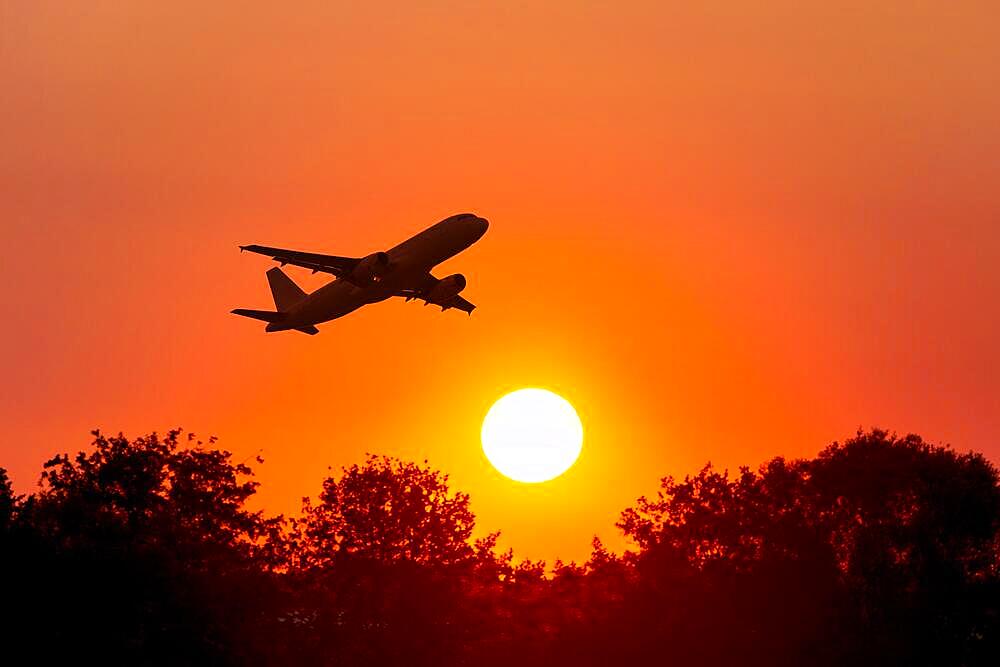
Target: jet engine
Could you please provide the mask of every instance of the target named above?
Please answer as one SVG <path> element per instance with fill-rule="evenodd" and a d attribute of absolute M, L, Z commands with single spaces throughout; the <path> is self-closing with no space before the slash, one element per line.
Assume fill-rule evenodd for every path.
<path fill-rule="evenodd" d="M 388 254 L 384 252 L 377 252 L 364 257 L 355 267 L 350 275 L 350 281 L 361 286 L 366 286 L 379 281 L 388 271 L 390 262 Z"/>
<path fill-rule="evenodd" d="M 446 303 L 461 292 L 466 286 L 466 278 L 461 274 L 453 274 L 439 280 L 427 293 L 425 298 L 427 302 L 442 305 Z"/>

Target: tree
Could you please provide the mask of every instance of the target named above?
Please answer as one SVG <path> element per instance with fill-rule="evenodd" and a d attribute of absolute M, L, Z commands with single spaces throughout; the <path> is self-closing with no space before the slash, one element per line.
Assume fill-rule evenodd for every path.
<path fill-rule="evenodd" d="M 713 664 L 736 660 L 765 664 L 984 664 L 985 656 L 997 655 L 997 536 L 1000 529 L 1000 491 L 996 469 L 980 456 L 925 444 L 918 436 L 899 437 L 875 430 L 827 448 L 816 459 L 790 462 L 777 457 L 754 472 L 744 468 L 735 479 L 709 466 L 680 482 L 665 477 L 655 499 L 642 498 L 623 514 L 619 526 L 639 547 L 636 564 L 638 578 L 623 607 L 622 635 L 632 639 L 625 644 L 643 658 L 668 650 L 681 661 L 698 659 Z"/>
<path fill-rule="evenodd" d="M 861 629 L 872 651 L 878 650 L 886 660 L 943 664 L 989 664 L 1000 650 L 1000 553 L 997 548 L 1000 531 L 1000 492 L 997 469 L 978 453 L 960 454 L 949 448 L 932 446 L 914 434 L 900 437 L 878 429 L 826 448 L 816 459 L 801 464 L 806 483 L 801 495 L 814 507 L 813 512 L 829 538 L 845 583 L 857 601 L 856 617 L 862 621 Z"/>
<path fill-rule="evenodd" d="M 336 559 L 347 556 L 385 563 L 404 561 L 420 564 L 446 567 L 471 564 L 477 554 L 470 540 L 475 522 L 467 494 L 449 492 L 446 476 L 425 466 L 371 455 L 362 467 L 356 464 L 345 470 L 339 479 L 326 478 L 317 506 L 304 498 L 299 534 L 302 559 L 300 566 L 322 568 L 331 565 Z"/>
<path fill-rule="evenodd" d="M 492 562 L 493 535 L 476 544 L 471 539 L 475 523 L 467 494 L 450 492 L 447 476 L 422 465 L 371 455 L 364 464 L 344 469 L 340 478 L 326 478 L 317 505 L 305 498 L 302 517 L 293 530 L 294 555 L 290 570 L 300 583 L 301 605 L 295 616 L 302 619 L 300 647 L 310 655 L 302 660 L 324 662 L 336 654 L 339 664 L 446 664 L 464 649 L 478 612 L 467 604 L 469 589 L 481 564 L 485 569 Z"/>
<path fill-rule="evenodd" d="M 657 494 L 623 511 L 619 525 L 636 549 L 617 556 L 596 540 L 585 564 L 515 561 L 512 551 L 497 551 L 498 532 L 474 540 L 475 521 L 467 495 L 450 490 L 447 476 L 424 465 L 373 456 L 325 480 L 317 501 L 304 500 L 302 516 L 290 522 L 246 509 L 257 487 L 249 466 L 232 462 L 230 453 L 176 431 L 130 439 L 96 433 L 92 449 L 74 456 L 58 455 L 46 464 L 38 493 L 18 497 L 0 468 L 0 569 L 9 575 L 3 583 L 8 645 L 34 651 L 37 662 L 75 661 L 120 664 L 518 665 L 694 664 L 707 665 L 993 665 L 1000 654 L 1000 475 L 985 458 L 874 430 L 828 447 L 815 458 L 791 461 L 779 457 L 733 475 L 709 466 L 682 480 L 664 477 Z"/>
<path fill-rule="evenodd" d="M 20 593 L 26 608 L 47 622 L 26 628 L 45 634 L 47 651 L 65 651 L 65 657 L 126 663 L 237 662 L 241 650 L 236 638 L 244 635 L 268 613 L 259 603 L 268 597 L 267 540 L 275 535 L 278 523 L 244 507 L 257 486 L 247 465 L 231 463 L 231 453 L 207 447 L 190 434 L 184 442 L 178 429 L 161 436 L 154 433 L 131 440 L 121 435 L 109 437 L 95 431 L 92 449 L 73 456 L 59 454 L 45 464 L 40 489 L 20 510 L 20 520 L 30 528 L 30 539 L 24 542 L 21 568 L 27 576 Z"/>
<path fill-rule="evenodd" d="M 5 536 L 12 526 L 14 522 L 19 502 L 19 498 L 14 493 L 6 469 L 0 467 L 0 535 Z"/>

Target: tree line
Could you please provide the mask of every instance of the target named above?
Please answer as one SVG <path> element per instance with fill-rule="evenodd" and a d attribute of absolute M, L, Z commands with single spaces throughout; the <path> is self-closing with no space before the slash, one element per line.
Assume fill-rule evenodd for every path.
<path fill-rule="evenodd" d="M 516 561 L 511 552 L 497 549 L 497 532 L 477 539 L 468 495 L 450 489 L 447 476 L 422 464 L 375 455 L 326 479 L 316 500 L 306 499 L 297 517 L 268 516 L 247 506 L 258 487 L 252 468 L 217 446 L 176 430 L 132 439 L 95 432 L 92 446 L 74 455 L 60 454 L 45 463 L 37 492 L 21 497 L 0 468 L 0 555 L 5 663 L 20 655 L 35 664 L 179 665 L 677 665 L 1000 665 L 1000 477 L 986 458 L 875 429 L 826 447 L 813 459 L 771 461 L 730 474 L 708 466 L 682 480 L 664 477 L 657 492 L 624 510 L 617 525 L 634 546 L 624 554 L 611 553 L 596 539 L 586 563 Z"/>

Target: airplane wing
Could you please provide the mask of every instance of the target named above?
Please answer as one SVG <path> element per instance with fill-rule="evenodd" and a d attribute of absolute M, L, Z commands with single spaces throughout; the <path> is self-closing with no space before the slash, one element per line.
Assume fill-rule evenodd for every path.
<path fill-rule="evenodd" d="M 311 270 L 313 273 L 320 272 L 328 273 L 338 277 L 351 273 L 361 260 L 360 258 L 353 258 L 283 249 L 256 245 L 240 246 L 241 251 L 248 251 L 269 256 L 273 260 L 280 262 L 282 266 L 289 264 Z"/>
<path fill-rule="evenodd" d="M 424 297 L 409 290 L 403 290 L 393 295 L 405 297 L 407 301 L 414 299 L 421 299 L 425 301 L 425 304 L 431 304 L 438 305 L 444 310 L 454 308 L 470 314 L 477 306 L 459 295 L 456 295 L 445 301 L 441 302 L 427 300 Z"/>
<path fill-rule="evenodd" d="M 432 301 L 428 299 L 431 289 L 439 280 L 431 274 L 428 273 L 418 279 L 415 285 L 411 288 L 407 288 L 399 290 L 392 295 L 404 297 L 407 301 L 415 299 L 425 300 L 425 305 L 432 303 L 441 307 L 442 311 L 447 309 L 454 308 L 470 314 L 477 306 L 457 294 L 443 301 Z"/>

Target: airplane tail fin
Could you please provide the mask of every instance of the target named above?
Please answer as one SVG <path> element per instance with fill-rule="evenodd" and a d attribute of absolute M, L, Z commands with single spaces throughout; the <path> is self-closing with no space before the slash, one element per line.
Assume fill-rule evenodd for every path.
<path fill-rule="evenodd" d="M 267 277 L 275 305 L 279 312 L 287 311 L 301 301 L 308 295 L 300 288 L 278 267 L 273 267 L 266 272 Z"/>
<path fill-rule="evenodd" d="M 231 311 L 231 313 L 271 323 L 279 322 L 283 319 L 284 314 L 280 312 L 265 311 L 248 309 L 235 309 Z"/>

